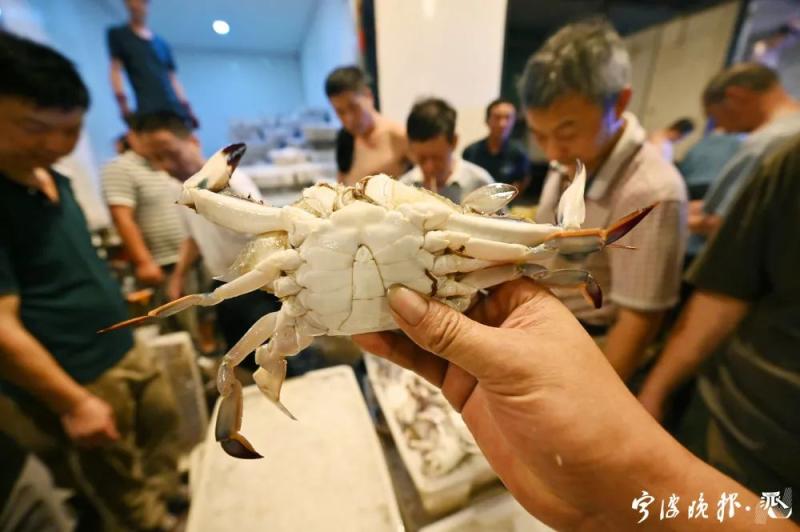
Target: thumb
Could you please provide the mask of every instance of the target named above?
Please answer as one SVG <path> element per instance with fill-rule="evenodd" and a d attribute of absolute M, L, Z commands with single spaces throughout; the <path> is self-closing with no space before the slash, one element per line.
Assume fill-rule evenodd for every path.
<path fill-rule="evenodd" d="M 462 368 L 475 377 L 482 378 L 497 362 L 497 357 L 503 352 L 497 329 L 479 323 L 437 301 L 426 298 L 414 291 L 401 286 L 394 286 L 388 290 L 388 301 L 398 326 L 403 330 L 410 339 L 423 349 L 440 356 Z"/>

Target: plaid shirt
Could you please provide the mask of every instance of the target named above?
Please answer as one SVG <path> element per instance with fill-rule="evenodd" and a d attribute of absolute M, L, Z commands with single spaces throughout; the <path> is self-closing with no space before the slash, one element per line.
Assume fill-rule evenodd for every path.
<path fill-rule="evenodd" d="M 646 135 L 633 113 L 625 113 L 626 127 L 609 156 L 595 175 L 591 176 L 585 196 L 586 208 L 585 228 L 604 228 L 637 209 L 658 203 L 657 207 L 634 229 L 618 243 L 637 248 L 633 250 L 608 248 L 581 258 L 571 260 L 560 256 L 550 259 L 544 265 L 550 268 L 576 268 L 589 270 L 596 279 L 604 292 L 604 306 L 595 310 L 575 290 L 553 290 L 579 319 L 594 325 L 612 325 L 619 306 L 639 311 L 657 311 L 669 309 L 678 300 L 686 238 L 687 193 L 683 180 L 675 167 L 664 159 L 658 149 L 645 141 Z M 536 217 L 538 223 L 553 223 L 560 195 L 568 184 L 567 178 L 552 170 L 546 178 Z"/>

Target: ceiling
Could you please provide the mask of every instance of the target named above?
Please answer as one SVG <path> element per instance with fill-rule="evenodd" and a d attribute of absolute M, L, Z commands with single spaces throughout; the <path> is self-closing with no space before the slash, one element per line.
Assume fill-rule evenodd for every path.
<path fill-rule="evenodd" d="M 149 22 L 152 29 L 167 40 L 172 46 L 191 48 L 264 53 L 296 53 L 299 49 L 311 20 L 320 0 L 150 0 Z M 215 19 L 223 19 L 229 23 L 230 31 L 226 36 L 218 35 L 212 31 L 211 24 Z M 107 4 L 123 20 L 127 16 L 122 0 L 106 0 Z"/>

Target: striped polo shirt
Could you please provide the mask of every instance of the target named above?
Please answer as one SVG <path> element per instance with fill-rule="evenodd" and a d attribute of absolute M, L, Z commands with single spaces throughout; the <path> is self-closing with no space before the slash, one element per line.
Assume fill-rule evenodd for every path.
<path fill-rule="evenodd" d="M 182 183 L 164 172 L 153 169 L 145 159 L 131 150 L 129 150 L 108 163 L 102 170 L 103 190 L 106 201 L 109 206 L 126 206 L 134 209 L 135 220 L 143 236 L 145 243 L 156 262 L 162 266 L 177 263 L 180 245 L 186 235 L 186 230 L 180 215 L 179 207 L 176 203 Z"/>

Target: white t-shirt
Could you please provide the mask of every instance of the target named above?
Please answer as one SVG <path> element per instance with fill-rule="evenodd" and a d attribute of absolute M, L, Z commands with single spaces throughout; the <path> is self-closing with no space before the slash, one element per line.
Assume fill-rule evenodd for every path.
<path fill-rule="evenodd" d="M 182 215 L 190 236 L 196 243 L 206 266 L 213 277 L 221 276 L 226 273 L 237 257 L 239 253 L 250 239 L 250 235 L 239 233 L 211 222 L 199 215 L 191 209 L 181 208 Z M 249 176 L 240 170 L 236 170 L 230 179 L 229 186 L 235 193 L 245 197 L 249 196 L 256 200 L 262 200 L 260 191 Z"/>
<path fill-rule="evenodd" d="M 494 182 L 494 180 L 486 170 L 475 164 L 454 155 L 452 171 L 444 186 L 437 190 L 438 194 L 447 198 L 457 204 L 461 203 L 462 198 L 474 190 Z M 421 168 L 417 165 L 400 177 L 399 181 L 405 184 L 419 187 L 423 186 L 424 180 Z"/>

